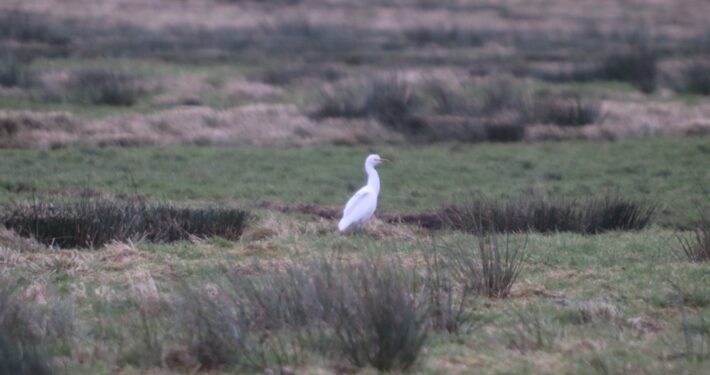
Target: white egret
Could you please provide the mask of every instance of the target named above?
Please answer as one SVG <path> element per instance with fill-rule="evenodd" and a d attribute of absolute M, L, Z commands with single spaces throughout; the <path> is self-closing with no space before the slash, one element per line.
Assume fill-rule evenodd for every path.
<path fill-rule="evenodd" d="M 376 209 L 378 197 L 380 189 L 380 181 L 379 176 L 375 168 L 376 165 L 388 161 L 375 154 L 370 154 L 365 161 L 365 170 L 368 177 L 367 184 L 356 192 L 347 202 L 343 211 L 343 216 L 338 225 L 339 232 L 344 232 L 350 228 L 359 228 L 372 216 Z"/>

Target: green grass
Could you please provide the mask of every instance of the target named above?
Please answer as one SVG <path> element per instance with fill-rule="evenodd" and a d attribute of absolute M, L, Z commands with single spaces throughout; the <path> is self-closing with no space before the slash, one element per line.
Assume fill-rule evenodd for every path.
<path fill-rule="evenodd" d="M 710 361 L 679 357 L 685 349 L 681 326 L 684 312 L 680 308 L 672 284 L 680 286 L 691 302 L 686 303 L 685 313 L 691 320 L 710 319 L 710 297 L 706 288 L 710 278 L 707 265 L 689 263 L 669 250 L 673 245 L 673 231 L 652 229 L 634 233 L 618 232 L 592 236 L 572 234 L 512 236 L 511 241 L 528 241 L 528 261 L 509 299 L 478 299 L 469 307 L 473 318 L 459 335 L 433 333 L 413 373 L 446 374 L 456 369 L 481 373 L 600 373 L 599 366 L 635 373 L 703 373 L 709 369 Z M 166 304 L 186 284 L 201 285 L 220 279 L 224 267 L 248 270 L 257 262 L 270 263 L 322 254 L 352 256 L 365 254 L 396 255 L 408 259 L 433 250 L 433 246 L 425 241 L 389 235 L 382 239 L 366 234 L 343 238 L 333 233 L 334 223 L 277 214 L 274 219 L 295 228 L 282 235 L 256 241 L 245 239 L 229 244 L 212 240 L 197 244 L 186 242 L 169 245 L 137 244 L 138 254 L 123 262 L 99 261 L 105 251 L 87 253 L 89 268 L 54 267 L 48 283 L 53 286 L 51 292 L 74 298 L 77 304 L 77 317 L 85 333 L 74 339 L 69 347 L 50 347 L 50 355 L 84 356 L 83 364 L 69 359 L 72 373 L 105 373 L 115 365 L 124 368 L 151 368 L 155 360 L 145 349 L 144 330 L 138 310 L 142 303 L 130 288 L 136 281 L 133 271 L 149 272 Z M 169 309 L 161 309 L 156 315 L 148 315 L 149 332 L 163 348 L 170 348 L 178 336 L 170 330 Z M 305 363 L 295 364 L 299 372 L 332 371 L 333 362 L 310 355 Z M 585 303 L 610 305 L 611 314 L 592 312 L 588 319 L 578 323 L 574 318 Z M 36 260 L 8 269 L 9 274 L 31 275 L 43 269 Z M 442 233 L 434 243 L 471 243 L 474 239 L 464 234 Z M 262 219 L 255 228 L 266 226 L 270 214 L 261 211 Z M 536 322 L 525 328 L 519 326 L 521 317 Z M 539 334 L 543 341 L 542 347 L 531 341 Z M 522 343 L 531 346 L 522 353 L 516 346 Z M 649 325 L 645 327 L 633 325 L 639 318 Z M 277 250 L 265 250 L 272 244 Z"/>
<path fill-rule="evenodd" d="M 229 202 L 248 205 L 262 201 L 276 201 L 288 203 L 314 203 L 339 207 L 365 180 L 362 164 L 365 156 L 372 150 L 395 161 L 379 168 L 382 184 L 379 208 L 384 211 L 410 212 L 439 209 L 443 204 L 466 201 L 474 193 L 493 199 L 512 197 L 533 188 L 575 199 L 610 193 L 661 205 L 656 222 L 662 225 L 686 226 L 699 216 L 696 204 L 700 194 L 699 184 L 710 187 L 710 172 L 705 166 L 710 153 L 708 138 L 630 140 L 610 143 L 568 143 L 449 145 L 391 147 L 385 146 L 375 148 L 322 146 L 305 149 L 294 148 L 212 147 L 177 146 L 163 147 L 91 149 L 71 148 L 49 151 L 27 150 L 0 150 L 0 202 L 5 203 L 56 193 L 73 194 L 84 188 L 119 194 L 143 195 L 156 200 L 205 201 Z"/>
<path fill-rule="evenodd" d="M 404 212 L 435 209 L 448 202 L 461 201 L 473 192 L 499 198 L 518 194 L 532 187 L 579 198 L 607 190 L 662 205 L 658 223 L 672 225 L 686 224 L 698 214 L 694 204 L 700 187 L 710 177 L 703 163 L 708 153 L 707 138 L 681 138 L 607 143 L 574 143 L 451 145 L 367 148 L 319 147 L 306 149 L 186 147 L 31 150 L 0 150 L 1 201 L 5 203 L 55 193 L 75 194 L 83 188 L 122 194 L 140 194 L 156 200 L 239 203 L 247 205 L 262 200 L 339 205 L 363 182 L 362 157 L 372 150 L 395 160 L 379 168 L 383 182 L 381 209 Z M 508 299 L 477 298 L 467 309 L 473 316 L 461 333 L 454 335 L 433 332 L 412 372 L 425 374 L 472 373 L 706 373 L 710 360 L 687 353 L 682 320 L 710 319 L 709 265 L 688 263 L 677 250 L 676 231 L 658 226 L 641 231 L 582 235 L 572 233 L 515 235 L 510 240 L 516 243 L 527 241 L 528 260 Z M 76 314 L 82 333 L 63 345 L 51 342 L 49 355 L 66 357 L 68 371 L 81 374 L 107 373 L 118 368 L 128 371 L 157 370 L 157 352 L 175 347 L 180 337 L 171 322 L 170 308 L 163 308 L 143 318 L 139 312 L 144 303 L 131 286 L 149 285 L 140 275 L 148 273 L 168 306 L 186 285 L 200 286 L 219 280 L 225 270 L 277 269 L 281 262 L 319 256 L 395 255 L 409 261 L 447 244 L 471 244 L 476 240 L 464 233 L 438 232 L 432 244 L 427 234 L 392 225 L 347 237 L 335 233 L 335 220 L 324 220 L 300 214 L 284 214 L 256 209 L 257 219 L 238 242 L 215 238 L 170 244 L 136 243 L 136 252 L 123 258 L 109 248 L 76 256 L 72 251 L 38 253 L 4 270 L 7 275 L 33 279 L 36 274 L 49 274 L 50 291 L 76 303 Z M 338 364 L 312 353 L 294 367 L 301 373 L 330 372 Z M 602 312 L 583 312 L 587 305 L 602 306 Z"/>

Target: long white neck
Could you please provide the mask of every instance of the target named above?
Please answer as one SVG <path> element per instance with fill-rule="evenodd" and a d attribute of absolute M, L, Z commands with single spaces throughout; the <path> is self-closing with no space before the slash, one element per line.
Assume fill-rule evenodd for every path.
<path fill-rule="evenodd" d="M 367 165 L 367 163 L 365 166 L 365 170 L 367 174 L 368 178 L 367 185 L 368 186 L 374 190 L 376 194 L 379 194 L 380 186 L 380 181 L 378 173 L 372 165 Z"/>

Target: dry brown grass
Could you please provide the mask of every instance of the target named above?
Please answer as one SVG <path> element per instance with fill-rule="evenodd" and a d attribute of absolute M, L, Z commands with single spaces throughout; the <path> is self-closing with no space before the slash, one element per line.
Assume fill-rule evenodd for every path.
<path fill-rule="evenodd" d="M 213 28 L 239 26 L 246 27 L 278 23 L 285 19 L 304 18 L 316 23 L 335 23 L 344 25 L 367 26 L 377 29 L 415 29 L 423 26 L 444 24 L 453 29 L 474 26 L 482 29 L 505 30 L 514 29 L 523 32 L 534 30 L 563 32 L 589 27 L 577 19 L 591 19 L 601 30 L 626 29 L 634 26 L 629 22 L 644 20 L 652 22 L 659 31 L 680 36 L 687 35 L 694 28 L 703 28 L 706 24 L 706 14 L 710 13 L 709 5 L 705 2 L 696 0 L 635 2 L 644 6 L 635 8 L 632 16 L 626 12 L 626 2 L 617 0 L 594 1 L 546 0 L 532 4 L 523 0 L 507 0 L 490 4 L 472 4 L 466 1 L 445 2 L 435 10 L 419 6 L 417 2 L 392 1 L 398 6 L 379 6 L 375 3 L 367 7 L 359 6 L 362 2 L 351 0 L 340 2 L 341 6 L 335 7 L 328 2 L 313 0 L 304 0 L 288 7 L 273 7 L 270 2 L 244 1 L 223 1 L 177 2 L 169 0 L 136 1 L 114 0 L 98 2 L 87 0 L 73 0 L 70 7 L 63 0 L 42 0 L 3 3 L 0 8 L 54 14 L 58 16 L 88 18 L 112 24 L 126 24 L 157 29 L 176 24 Z M 130 13 L 124 10 L 130 6 Z"/>
<path fill-rule="evenodd" d="M 372 119 L 330 119 L 316 122 L 303 114 L 311 109 L 274 101 L 303 104 L 316 89 L 333 80 L 336 88 L 341 82 L 366 77 L 378 79 L 396 72 L 407 83 L 419 85 L 435 79 L 457 87 L 500 74 L 522 77 L 564 74 L 627 46 L 639 37 L 660 51 L 670 51 L 659 59 L 659 81 L 674 80 L 688 56 L 708 36 L 706 14 L 710 13 L 710 4 L 701 0 L 660 1 L 584 0 L 544 0 L 531 3 L 521 0 L 479 3 L 461 0 L 430 2 L 390 0 L 373 2 L 304 0 L 293 2 L 232 1 L 112 0 L 97 2 L 86 0 L 37 0 L 0 4 L 0 15 L 23 14 L 39 17 L 32 22 L 49 21 L 78 34 L 82 32 L 61 23 L 66 20 L 111 34 L 129 44 L 125 51 L 151 49 L 154 42 L 169 50 L 175 40 L 200 30 L 213 36 L 215 45 L 197 46 L 193 63 L 217 55 L 222 48 L 241 55 L 242 51 L 234 41 L 244 34 L 255 49 L 265 48 L 265 55 L 246 59 L 249 71 L 243 74 L 231 69 L 225 76 L 177 68 L 153 77 L 139 77 L 141 90 L 157 94 L 148 100 L 150 105 L 167 109 L 157 113 L 118 115 L 99 120 L 82 119 L 66 113 L 0 112 L 0 147 L 30 147 L 45 148 L 70 144 L 103 145 L 202 144 L 261 145 L 358 144 L 404 142 L 412 140 Z M 656 103 L 638 100 L 642 95 L 615 93 L 603 105 L 604 118 L 599 123 L 571 128 L 548 125 L 530 126 L 524 132 L 525 141 L 582 139 L 597 140 L 653 135 L 704 134 L 710 130 L 710 110 L 707 103 L 691 107 L 678 103 Z M 422 120 L 432 125 L 432 139 L 477 141 L 484 140 L 466 116 L 424 116 Z M 48 91 L 64 89 L 71 80 L 71 71 L 44 67 L 28 69 Z M 279 71 L 306 71 L 305 78 L 289 83 L 268 84 L 254 79 L 264 73 L 261 68 Z M 294 60 L 283 61 L 265 44 L 274 43 L 277 47 L 290 37 L 307 46 Z M 353 51 L 328 39 L 333 31 L 348 33 L 364 33 L 369 39 Z M 15 87 L 0 89 L 1 96 L 26 100 L 33 90 Z M 230 105 L 251 104 L 219 110 L 208 108 L 209 98 L 217 96 Z M 308 55 L 319 48 L 313 40 L 334 44 L 335 53 L 315 51 L 321 55 Z M 24 41 L 8 38 L 8 48 L 20 48 Z M 99 58 L 115 56 L 97 46 L 94 52 Z M 46 41 L 30 41 L 25 48 L 45 47 Z M 140 36 L 154 36 L 159 43 Z M 185 29 L 185 35 L 173 31 Z"/>
<path fill-rule="evenodd" d="M 0 134 L 7 134 L 0 141 L 0 148 L 49 148 L 75 144 L 99 146 L 110 146 L 186 144 L 213 145 L 303 145 L 329 143 L 348 144 L 368 143 L 376 139 L 395 140 L 397 135 L 387 136 L 388 132 L 379 125 L 362 121 L 365 126 L 354 126 L 350 123 L 335 120 L 317 124 L 301 113 L 295 106 L 279 104 L 253 104 L 224 110 L 218 110 L 201 106 L 184 106 L 149 115 L 131 114 L 90 121 L 80 119 L 67 113 L 40 113 L 34 112 L 0 111 Z"/>
<path fill-rule="evenodd" d="M 613 140 L 627 138 L 636 138 L 652 136 L 685 136 L 710 134 L 710 103 L 703 103 L 692 105 L 680 103 L 643 103 L 612 101 L 604 101 L 602 110 L 604 115 L 599 124 L 571 128 L 547 125 L 530 126 L 526 132 L 526 140 L 531 141 L 558 140 Z"/>

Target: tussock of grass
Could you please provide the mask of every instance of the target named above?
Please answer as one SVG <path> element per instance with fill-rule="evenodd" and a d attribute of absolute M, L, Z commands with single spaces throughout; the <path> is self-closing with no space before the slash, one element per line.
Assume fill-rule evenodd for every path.
<path fill-rule="evenodd" d="M 142 92 L 136 81 L 136 77 L 121 71 L 102 69 L 89 69 L 76 72 L 72 83 L 72 87 L 80 101 L 96 105 L 130 106 L 135 104 Z"/>
<path fill-rule="evenodd" d="M 0 59 L 0 86 L 11 87 L 20 85 L 23 81 L 25 75 L 24 71 L 18 62 L 14 57 L 10 56 L 11 57 L 5 57 Z"/>
<path fill-rule="evenodd" d="M 374 78 L 355 82 L 323 92 L 321 102 L 313 116 L 318 117 L 375 118 L 384 124 L 399 131 L 408 132 L 413 131 L 410 128 L 412 117 L 419 103 L 411 85 L 397 76 L 390 76 L 383 78 Z"/>
<path fill-rule="evenodd" d="M 706 262 L 710 261 L 710 223 L 707 222 L 695 228 L 691 237 L 689 238 L 677 237 L 680 244 L 680 248 L 685 256 L 692 262 Z"/>
<path fill-rule="evenodd" d="M 62 27 L 61 23 L 51 18 L 42 16 L 37 14 L 19 11 L 11 11 L 0 14 L 0 34 L 4 36 L 25 42 L 40 42 L 61 45 L 68 43 L 70 39 L 67 34 L 67 30 Z"/>
<path fill-rule="evenodd" d="M 532 108 L 528 111 L 529 122 L 535 123 L 559 125 L 560 126 L 581 126 L 595 123 L 601 117 L 601 101 L 597 99 L 584 97 L 578 94 L 565 94 L 563 93 L 554 95 L 546 93 L 540 93 L 534 97 Z"/>
<path fill-rule="evenodd" d="M 332 310 L 327 318 L 333 325 L 337 340 L 350 360 L 357 366 L 370 365 L 381 371 L 410 368 L 415 362 L 427 336 L 427 323 L 425 306 L 417 296 L 417 286 L 411 275 L 403 274 L 403 270 L 392 264 L 384 263 L 365 262 L 354 267 L 337 270 L 334 278 L 335 284 L 328 288 L 331 292 Z"/>
<path fill-rule="evenodd" d="M 38 84 L 37 95 L 41 100 L 49 102 L 71 102 L 92 105 L 122 106 L 127 107 L 136 104 L 145 91 L 141 85 L 137 76 L 120 70 L 105 68 L 85 68 L 71 72 L 70 79 L 65 83 L 57 87 Z"/>
<path fill-rule="evenodd" d="M 706 96 L 710 95 L 710 60 L 695 59 L 690 61 L 682 66 L 677 77 L 671 83 L 671 87 L 677 92 L 687 94 L 703 95 Z"/>
<path fill-rule="evenodd" d="M 538 194 L 530 194 L 519 198 L 505 202 L 496 202 L 477 200 L 465 206 L 453 206 L 445 209 L 441 215 L 445 224 L 454 229 L 474 233 L 495 231 L 504 232 L 518 232 L 533 231 L 545 233 L 565 231 L 590 234 L 613 230 L 641 230 L 650 224 L 655 214 L 655 207 L 645 205 L 617 196 L 609 196 L 576 201 L 551 198 Z"/>
<path fill-rule="evenodd" d="M 486 141 L 499 142 L 515 142 L 525 138 L 527 126 L 533 124 L 549 124 L 563 126 L 581 126 L 595 123 L 601 116 L 601 102 L 597 99 L 569 93 L 531 92 L 524 87 L 515 86 L 510 79 L 495 79 L 480 87 L 480 96 L 473 95 L 442 81 L 430 80 L 423 84 L 408 83 L 395 76 L 346 83 L 325 91 L 313 117 L 373 118 L 392 129 L 407 136 L 412 140 L 433 142 L 451 140 L 474 142 Z"/>
<path fill-rule="evenodd" d="M 47 375 L 53 373 L 44 350 L 33 343 L 29 344 L 22 344 L 13 337 L 4 332 L 4 328 L 0 326 L 0 374 L 35 375 Z"/>
<path fill-rule="evenodd" d="M 595 74 L 600 78 L 608 80 L 629 82 L 635 87 L 645 93 L 650 93 L 654 91 L 656 87 L 657 63 L 659 57 L 657 52 L 641 43 L 622 52 L 609 54 L 603 60 Z"/>
<path fill-rule="evenodd" d="M 164 204 L 156 205 L 134 200 L 122 202 L 98 199 L 85 199 L 75 202 L 44 203 L 36 202 L 18 206 L 3 216 L 2 221 L 7 228 L 12 229 L 20 235 L 34 238 L 43 244 L 65 248 L 82 247 L 98 247 L 110 242 L 143 239 L 154 242 L 169 242 L 189 239 L 192 236 L 204 237 L 220 236 L 234 241 L 240 237 L 247 223 L 249 215 L 244 211 L 236 209 L 211 207 L 205 208 L 181 208 Z"/>
<path fill-rule="evenodd" d="M 54 344 L 61 344 L 66 345 L 76 332 L 76 323 L 74 315 L 73 305 L 58 298 L 47 298 L 45 288 L 43 284 L 36 282 L 28 286 L 16 279 L 9 279 L 5 277 L 0 282 L 0 374 L 49 374 L 53 373 L 47 353 L 48 346 Z"/>
<path fill-rule="evenodd" d="M 695 317 L 689 317 L 683 314 L 682 327 L 684 347 L 683 355 L 690 361 L 704 361 L 710 359 L 710 322 L 706 320 L 703 316 L 699 314 Z"/>
<path fill-rule="evenodd" d="M 532 309 L 529 311 L 518 310 L 513 312 L 517 320 L 512 330 L 508 335 L 508 347 L 519 351 L 524 354 L 533 351 L 547 351 L 551 350 L 555 342 L 556 336 L 554 325 L 550 324 L 549 319 L 542 312 L 537 309 Z"/>
<path fill-rule="evenodd" d="M 255 369 L 292 364 L 302 358 L 304 350 L 313 351 L 338 359 L 344 359 L 356 367 L 371 366 L 382 371 L 410 368 L 415 362 L 427 336 L 428 326 L 427 309 L 416 274 L 385 260 L 364 260 L 353 264 L 336 261 L 323 261 L 288 264 L 284 271 L 272 271 L 251 275 L 231 274 L 223 284 L 210 284 L 203 290 L 194 289 L 186 295 L 181 312 L 189 346 L 200 363 L 207 368 L 231 365 Z"/>
<path fill-rule="evenodd" d="M 471 302 L 473 295 L 471 288 L 465 287 L 460 287 L 455 276 L 457 271 L 451 259 L 434 250 L 431 254 L 425 254 L 426 270 L 426 295 L 428 300 L 429 316 L 432 328 L 436 330 L 452 333 L 457 333 L 471 318 L 467 305 Z"/>
<path fill-rule="evenodd" d="M 497 235 L 480 235 L 471 243 L 466 243 L 446 246 L 443 253 L 446 264 L 452 270 L 454 277 L 460 285 L 467 289 L 467 294 L 471 293 L 492 298 L 503 298 L 508 296 L 512 287 L 517 280 L 525 264 L 527 242 L 522 245 L 510 243 L 507 235 L 502 244 Z"/>

